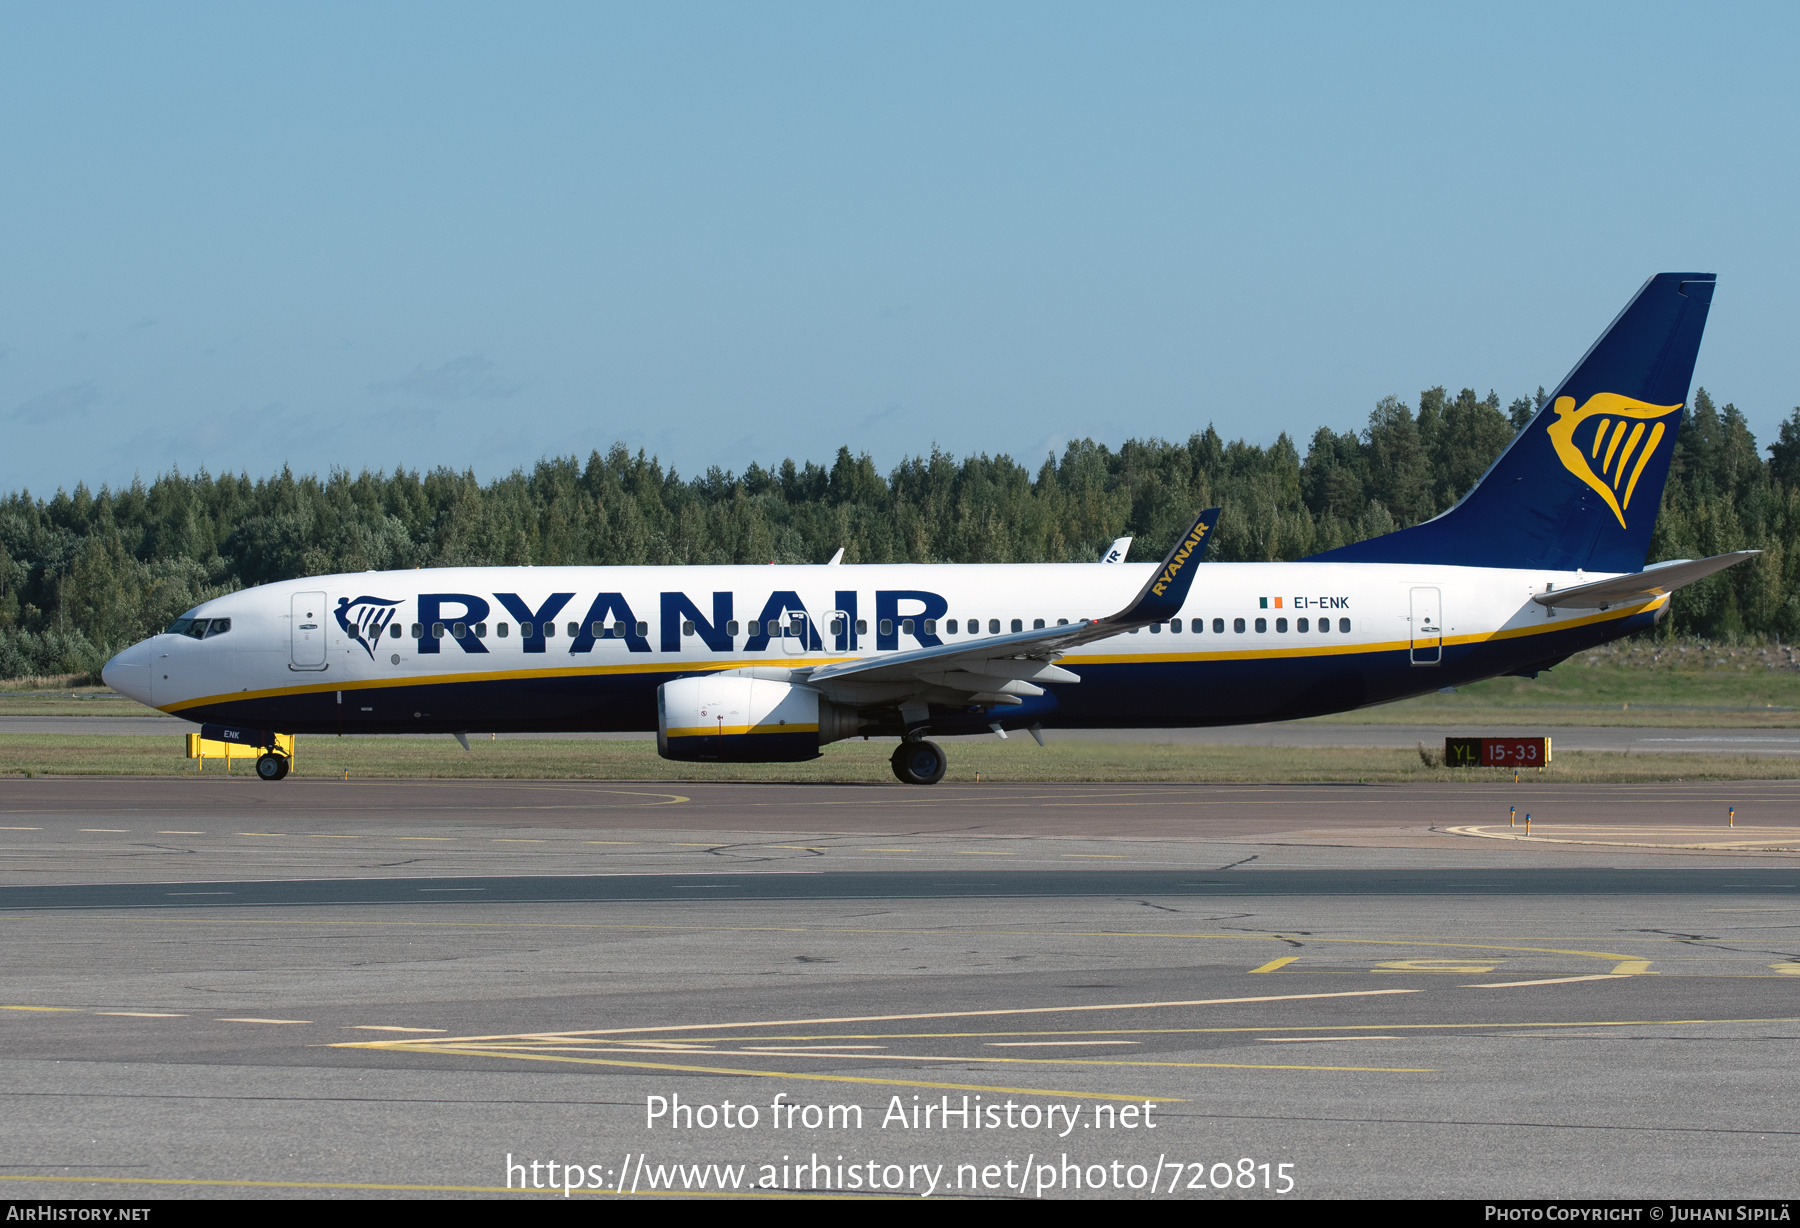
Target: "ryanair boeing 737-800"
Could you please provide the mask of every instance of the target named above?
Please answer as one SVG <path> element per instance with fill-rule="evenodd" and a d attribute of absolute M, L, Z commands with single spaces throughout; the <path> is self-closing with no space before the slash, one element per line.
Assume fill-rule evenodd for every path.
<path fill-rule="evenodd" d="M 267 748 L 257 771 L 273 781 L 289 770 L 276 734 L 467 732 L 656 731 L 659 753 L 675 760 L 781 761 L 814 758 L 827 743 L 856 736 L 898 736 L 892 767 L 901 781 L 927 785 L 943 778 L 946 757 L 926 736 L 1064 727 L 1145 728 L 1262 722 L 1338 712 L 1500 675 L 1532 674 L 1580 650 L 1648 628 L 1667 614 L 1672 591 L 1747 558 L 1748 552 L 1644 566 L 1714 286 L 1713 275 L 1666 273 L 1651 278 L 1465 498 L 1435 520 L 1292 563 L 1202 563 L 1219 509 L 1202 511 L 1160 564 L 1097 564 L 455 568 L 309 577 L 236 592 L 205 603 L 107 663 L 104 680 L 118 692 L 203 725 L 204 736 Z"/>

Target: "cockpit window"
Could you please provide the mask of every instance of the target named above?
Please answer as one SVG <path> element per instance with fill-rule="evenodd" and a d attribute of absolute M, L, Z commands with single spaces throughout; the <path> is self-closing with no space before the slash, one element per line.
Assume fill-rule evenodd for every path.
<path fill-rule="evenodd" d="M 186 635 L 197 640 L 227 633 L 231 628 L 231 621 L 228 617 L 211 619 L 182 617 L 175 620 L 166 628 L 165 634 Z"/>

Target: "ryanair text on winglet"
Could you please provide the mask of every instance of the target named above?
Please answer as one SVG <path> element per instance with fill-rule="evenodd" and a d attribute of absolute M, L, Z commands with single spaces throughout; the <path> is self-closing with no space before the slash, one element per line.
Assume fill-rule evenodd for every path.
<path fill-rule="evenodd" d="M 1163 594 L 1168 584 L 1172 582 L 1196 547 L 1204 538 L 1209 529 L 1204 522 L 1197 522 L 1179 549 L 1175 552 L 1171 561 L 1152 586 L 1152 592 L 1159 596 Z"/>

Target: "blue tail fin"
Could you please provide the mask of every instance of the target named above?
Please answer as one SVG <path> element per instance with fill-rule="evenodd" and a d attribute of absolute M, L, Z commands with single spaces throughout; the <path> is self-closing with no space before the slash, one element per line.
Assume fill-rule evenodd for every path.
<path fill-rule="evenodd" d="M 1434 519 L 1394 533 L 1312 556 L 1313 561 L 1421 563 L 1634 573 L 1644 566 L 1715 282 L 1712 274 L 1662 273 L 1651 278 L 1476 485 L 1454 507 Z"/>

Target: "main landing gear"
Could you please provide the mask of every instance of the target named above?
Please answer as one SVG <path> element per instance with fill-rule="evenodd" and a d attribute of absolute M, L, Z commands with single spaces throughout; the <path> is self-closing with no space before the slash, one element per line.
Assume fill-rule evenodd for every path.
<path fill-rule="evenodd" d="M 891 760 L 894 776 L 903 783 L 922 785 L 936 784 L 944 777 L 948 762 L 940 747 L 929 741 L 902 741 L 896 749 Z"/>
<path fill-rule="evenodd" d="M 287 756 L 271 752 L 266 752 L 257 759 L 256 768 L 258 776 L 265 781 L 280 781 L 289 773 L 290 762 Z"/>

